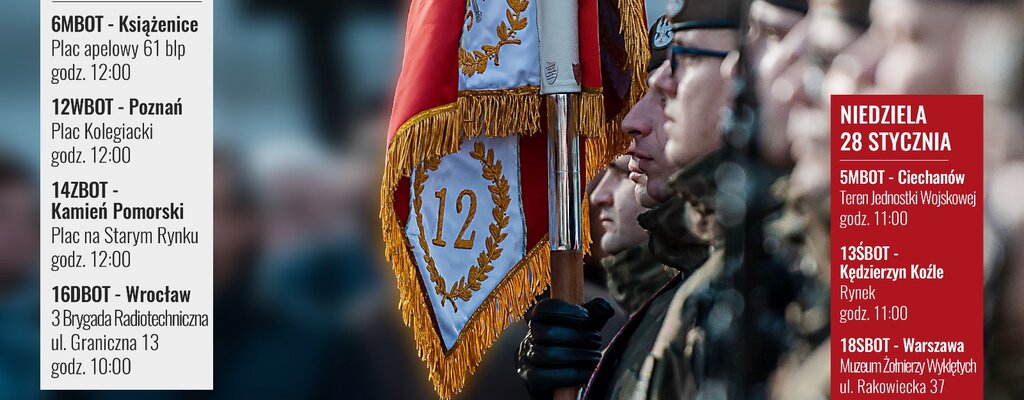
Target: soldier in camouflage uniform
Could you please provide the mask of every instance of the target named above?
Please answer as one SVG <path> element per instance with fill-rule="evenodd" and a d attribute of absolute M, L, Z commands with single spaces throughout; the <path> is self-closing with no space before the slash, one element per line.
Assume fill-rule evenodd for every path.
<path fill-rule="evenodd" d="M 830 85 L 831 81 L 873 85 L 876 92 L 900 94 L 949 93 L 983 93 L 985 97 L 985 195 L 984 244 L 986 363 L 986 399 L 1017 399 L 1023 397 L 1024 347 L 1020 345 L 1020 337 L 1024 329 L 1020 290 L 1022 280 L 1020 244 L 1023 221 L 1019 199 L 1021 195 L 1019 183 L 1024 175 L 1021 162 L 1022 146 L 1020 103 L 1013 104 L 1011 99 L 1020 93 L 1020 78 L 1006 77 L 1006 55 L 1020 50 L 1020 4 L 996 0 L 872 0 L 870 13 L 872 18 L 868 34 L 862 36 L 843 57 L 850 62 L 836 63 L 826 78 L 826 86 L 844 88 L 842 84 Z M 827 181 L 827 168 L 824 178 L 802 179 L 803 182 Z M 801 187 L 823 186 L 827 189 L 827 184 L 802 184 Z M 846 79 L 828 79 L 833 76 L 846 75 Z M 809 149 L 807 159 L 813 159 L 813 149 Z M 804 176 L 812 177 L 811 167 Z"/>
<path fill-rule="evenodd" d="M 743 57 L 751 68 L 756 86 L 755 90 L 760 110 L 760 125 L 759 140 L 761 155 L 771 166 L 784 169 L 793 167 L 786 133 L 789 117 L 789 111 L 785 97 L 792 95 L 786 86 L 775 86 L 775 82 L 798 59 L 797 54 L 802 50 L 800 41 L 792 40 L 789 33 L 794 30 L 799 31 L 807 29 L 806 22 L 801 24 L 808 10 L 808 0 L 753 0 L 750 5 L 748 17 L 748 29 L 745 40 Z"/>
<path fill-rule="evenodd" d="M 1024 182 L 1024 105 L 1021 100 L 1024 93 L 1024 31 L 1021 4 L 998 1 L 987 1 L 974 8 L 965 18 L 964 43 L 976 44 L 962 49 L 958 67 L 958 89 L 964 93 L 981 93 L 984 97 L 984 136 L 985 204 L 984 259 L 985 339 L 985 399 L 1003 400 L 1024 398 L 1024 347 L 1020 339 L 1024 333 L 1024 297 L 1020 288 L 1024 287 L 1024 208 L 1020 200 L 1024 195 L 1020 182 Z M 1007 54 L 1015 54 L 1018 58 L 1008 60 Z"/>
<path fill-rule="evenodd" d="M 631 151 L 638 186 L 646 181 L 648 186 L 668 186 L 670 197 L 639 217 L 641 225 L 651 233 L 651 251 L 665 263 L 689 272 L 668 300 L 665 321 L 655 334 L 649 352 L 643 355 L 636 383 L 617 387 L 623 392 L 633 391 L 635 399 L 694 399 L 703 379 L 700 361 L 703 349 L 704 331 L 686 305 L 693 296 L 706 288 L 721 272 L 723 264 L 723 236 L 715 214 L 714 201 L 717 191 L 714 185 L 714 174 L 721 161 L 718 151 L 722 144 L 719 128 L 720 111 L 730 98 L 729 83 L 721 74 L 721 66 L 726 54 L 736 47 L 735 39 L 739 22 L 740 3 L 736 1 L 690 2 L 671 4 L 669 9 L 673 38 L 669 59 L 651 77 L 651 92 L 665 100 L 665 138 L 662 152 L 673 173 L 661 183 L 647 173 L 658 144 L 657 138 L 630 132 L 635 138 Z M 629 371 L 637 365 L 626 360 L 615 368 L 619 371 Z M 601 368 L 593 381 L 601 381 Z"/>
<path fill-rule="evenodd" d="M 589 197 L 593 209 L 598 212 L 597 218 L 605 229 L 600 243 L 603 250 L 608 253 L 601 261 L 608 274 L 608 288 L 612 296 L 626 312 L 631 314 L 637 310 L 676 274 L 675 270 L 666 267 L 654 258 L 647 247 L 648 236 L 646 231 L 637 224 L 637 217 L 644 209 L 634 197 L 634 184 L 628 177 L 629 156 L 622 156 L 610 164 Z"/>
<path fill-rule="evenodd" d="M 663 102 L 665 111 L 664 139 L 638 131 L 628 132 L 635 137 L 630 149 L 632 178 L 637 183 L 639 199 L 645 185 L 647 195 L 658 201 L 650 211 L 640 216 L 640 222 L 651 234 L 651 249 L 667 265 L 693 270 L 708 260 L 708 254 L 700 254 L 699 248 L 709 249 L 719 245 L 720 232 L 717 228 L 710 199 L 715 191 L 706 180 L 692 178 L 713 172 L 717 158 L 713 155 L 722 145 L 719 130 L 719 114 L 730 98 L 729 83 L 721 73 L 722 62 L 728 53 L 736 48 L 735 37 L 739 23 L 740 1 L 687 1 L 677 3 L 671 2 L 669 7 L 673 36 L 670 58 L 653 73 L 650 80 L 651 92 Z M 691 187 L 695 181 L 705 181 L 701 187 Z M 667 169 L 668 174 L 651 173 Z M 655 187 L 665 187 L 664 191 L 654 191 Z M 654 195 L 663 192 L 661 199 Z"/>
<path fill-rule="evenodd" d="M 605 351 L 583 394 L 584 399 L 686 399 L 695 396 L 697 381 L 691 370 L 692 343 L 699 340 L 699 334 L 689 335 L 695 322 L 684 317 L 681 310 L 686 298 L 712 279 L 722 255 L 711 253 L 719 235 L 709 204 L 691 203 L 669 188 L 669 175 L 683 167 L 691 166 L 690 162 L 672 163 L 669 159 L 674 153 L 664 151 L 670 147 L 662 104 L 666 93 L 653 89 L 643 97 L 624 119 L 622 128 L 636 139 L 631 147 L 630 178 L 638 183 L 636 198 L 642 205 L 656 207 L 640 216 L 640 221 L 651 234 L 650 247 L 654 257 L 680 272 L 635 313 Z M 549 396 L 551 388 L 575 385 L 593 353 L 592 341 L 574 340 L 579 337 L 590 337 L 601 318 L 601 307 L 589 303 L 581 307 L 546 300 L 536 307 L 531 321 L 530 334 L 521 347 L 518 368 L 536 398 Z M 672 31 L 678 28 L 699 41 L 709 38 L 733 38 L 736 33 L 739 2 L 706 0 L 681 9 L 668 20 L 662 19 L 652 27 L 652 54 L 665 60 Z M 701 126 L 707 129 L 695 138 L 682 136 L 674 149 L 689 149 L 713 143 L 705 154 L 713 152 L 720 144 L 716 111 L 703 114 Z M 718 40 L 705 48 L 692 47 L 678 58 L 707 58 L 702 74 L 718 69 L 724 54 L 735 47 L 734 41 Z M 700 86 L 713 98 L 728 98 L 724 79 L 719 78 L 716 84 Z M 662 73 L 671 72 L 670 63 L 656 60 L 650 63 Z"/>
<path fill-rule="evenodd" d="M 775 110 L 788 110 L 785 126 L 788 138 L 786 147 L 796 162 L 792 175 L 774 188 L 773 194 L 785 203 L 783 217 L 774 224 L 774 234 L 777 240 L 790 243 L 797 251 L 792 269 L 805 277 L 801 292 L 786 310 L 786 319 L 795 334 L 770 383 L 769 394 L 772 399 L 789 400 L 814 400 L 830 398 L 829 292 L 830 288 L 829 147 L 828 94 L 854 89 L 856 85 L 847 84 L 860 79 L 842 70 L 829 70 L 835 56 L 851 49 L 852 45 L 868 27 L 868 0 L 811 0 L 809 14 L 783 40 L 802 50 L 792 54 L 791 61 L 770 84 L 788 88 L 791 95 L 769 100 L 784 102 Z M 833 84 L 824 88 L 825 80 Z"/>

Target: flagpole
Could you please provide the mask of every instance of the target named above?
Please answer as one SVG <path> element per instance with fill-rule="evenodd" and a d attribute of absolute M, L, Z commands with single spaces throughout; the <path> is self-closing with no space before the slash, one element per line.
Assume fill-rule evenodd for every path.
<path fill-rule="evenodd" d="M 578 105 L 577 94 L 558 93 L 546 96 L 548 129 L 549 201 L 549 234 L 551 249 L 551 297 L 575 304 L 583 303 L 583 259 L 581 239 L 582 233 L 582 199 L 579 164 L 579 143 L 578 130 L 574 123 Z"/>
<path fill-rule="evenodd" d="M 580 160 L 578 122 L 581 87 L 579 80 L 579 57 L 578 0 L 538 0 L 540 47 L 541 94 L 545 96 L 548 144 L 549 236 L 551 255 L 551 297 L 574 304 L 583 303 L 582 218 L 581 212 L 582 190 L 580 174 Z M 561 388 L 554 391 L 552 400 L 576 400 L 580 388 Z"/>
<path fill-rule="evenodd" d="M 552 94 L 546 96 L 548 131 L 549 197 L 549 234 L 551 249 L 550 267 L 551 271 L 551 298 L 565 301 L 572 304 L 581 304 L 583 300 L 583 257 L 581 241 L 581 206 L 582 198 L 579 167 L 579 141 L 578 132 L 574 123 L 578 101 L 573 99 L 579 94 Z M 561 388 L 554 391 L 553 400 L 577 400 L 579 388 Z"/>

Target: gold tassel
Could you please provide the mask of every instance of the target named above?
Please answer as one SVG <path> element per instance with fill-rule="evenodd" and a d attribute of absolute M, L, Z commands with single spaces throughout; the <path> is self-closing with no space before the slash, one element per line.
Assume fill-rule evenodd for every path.
<path fill-rule="evenodd" d="M 650 50 L 648 46 L 648 35 L 644 10 L 644 0 L 619 0 L 620 22 L 620 33 L 624 33 L 624 40 L 629 64 L 632 70 L 630 91 L 621 111 L 610 120 L 603 123 L 601 127 L 596 128 L 581 121 L 581 132 L 599 132 L 599 134 L 584 135 L 585 158 L 583 162 L 584 180 L 589 182 L 598 172 L 627 151 L 632 138 L 625 134 L 620 125 L 625 116 L 648 90 L 646 72 L 650 57 Z M 591 97 L 588 105 L 588 93 L 584 91 L 582 109 L 593 107 L 603 109 L 603 98 Z"/>
<path fill-rule="evenodd" d="M 647 67 L 651 57 L 648 45 L 648 35 L 644 10 L 645 0 L 619 0 L 620 22 L 620 33 L 624 33 L 624 39 L 628 61 L 632 69 L 632 82 L 629 97 L 621 115 L 616 117 L 620 121 L 627 111 L 632 108 L 647 91 Z"/>
<path fill-rule="evenodd" d="M 579 111 L 577 114 L 576 124 L 581 137 L 596 137 L 605 135 L 605 129 L 606 119 L 603 94 L 601 88 L 583 88 L 582 92 L 578 97 L 578 102 L 575 108 Z"/>
<path fill-rule="evenodd" d="M 583 145 L 585 149 L 585 154 L 583 162 L 583 172 L 585 181 L 589 182 L 592 179 L 603 169 L 621 155 L 625 154 L 629 147 L 632 138 L 623 133 L 619 125 L 613 123 L 609 123 L 604 128 L 607 134 L 597 137 L 587 137 L 583 138 Z"/>
<path fill-rule="evenodd" d="M 390 196 L 400 179 L 409 175 L 413 167 L 428 159 L 435 158 L 458 151 L 461 140 L 459 136 L 460 129 L 457 110 L 455 102 L 423 111 L 411 118 L 400 126 L 388 147 L 385 162 L 385 170 L 382 185 L 382 200 Z"/>
<path fill-rule="evenodd" d="M 467 90 L 459 92 L 457 103 L 457 107 L 460 113 L 460 121 L 467 137 L 476 137 L 485 132 L 487 136 L 496 137 L 502 137 L 514 135 L 531 135 L 541 130 L 539 124 L 541 99 L 538 86 L 526 86 L 511 89 L 489 90 Z"/>

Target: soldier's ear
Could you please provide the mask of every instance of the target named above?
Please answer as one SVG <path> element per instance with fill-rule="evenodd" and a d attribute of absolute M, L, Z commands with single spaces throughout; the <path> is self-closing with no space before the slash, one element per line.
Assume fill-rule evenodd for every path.
<path fill-rule="evenodd" d="M 723 60 L 720 71 L 724 80 L 730 81 L 736 77 L 738 67 L 739 57 L 740 54 L 738 50 L 734 50 L 729 52 L 725 59 Z"/>

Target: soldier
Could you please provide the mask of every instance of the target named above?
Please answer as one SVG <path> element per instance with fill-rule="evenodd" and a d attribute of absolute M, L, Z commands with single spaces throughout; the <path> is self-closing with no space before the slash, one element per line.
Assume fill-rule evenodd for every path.
<path fill-rule="evenodd" d="M 796 163 L 785 196 L 787 204 L 784 214 L 789 218 L 801 221 L 799 229 L 791 232 L 802 246 L 795 268 L 807 277 L 798 299 L 787 308 L 786 318 L 796 335 L 772 378 L 769 393 L 772 399 L 813 400 L 830 398 L 829 290 L 830 251 L 829 192 L 829 122 L 828 95 L 856 88 L 853 82 L 862 82 L 863 67 L 828 68 L 836 61 L 849 56 L 847 51 L 856 51 L 865 56 L 873 54 L 868 48 L 855 48 L 856 43 L 868 44 L 872 42 L 858 40 L 868 27 L 868 0 L 811 0 L 810 11 L 803 22 L 807 29 L 794 31 L 784 40 L 796 42 L 802 51 L 795 54 L 798 58 L 781 73 L 773 84 L 790 87 L 793 95 L 787 96 L 784 108 L 789 109 L 787 128 L 792 155 Z"/>
<path fill-rule="evenodd" d="M 609 165 L 590 197 L 591 202 L 605 231 L 601 238 L 601 248 L 610 255 L 600 260 L 608 273 L 608 282 L 609 290 L 614 299 L 630 314 L 637 310 L 676 274 L 673 270 L 666 267 L 654 259 L 647 247 L 648 234 L 637 222 L 637 217 L 644 209 L 634 195 L 635 185 L 629 178 L 628 164 L 630 157 L 622 156 Z"/>
<path fill-rule="evenodd" d="M 759 156 L 771 169 L 770 174 L 782 174 L 770 186 L 767 194 L 758 194 L 766 197 L 766 209 L 771 211 L 765 232 L 769 246 L 765 249 L 780 261 L 791 264 L 800 250 L 793 243 L 792 237 L 798 234 L 802 225 L 800 220 L 788 214 L 774 211 L 782 208 L 789 181 L 789 172 L 793 164 L 787 132 L 792 99 L 796 96 L 794 85 L 788 79 L 782 79 L 783 74 L 791 70 L 794 65 L 806 62 L 801 56 L 806 47 L 806 32 L 810 29 L 807 17 L 808 1 L 782 0 L 755 0 L 751 3 L 747 19 L 749 27 L 744 39 L 742 58 L 749 68 L 756 86 L 754 92 L 757 103 L 760 128 L 757 137 Z M 728 68 L 729 75 L 735 79 L 736 67 Z"/>
<path fill-rule="evenodd" d="M 827 195 L 829 174 L 829 118 L 828 99 L 831 94 L 850 94 L 849 90 L 861 91 L 853 82 L 863 81 L 860 68 L 839 67 L 839 61 L 848 67 L 851 52 L 860 52 L 859 44 L 871 44 L 861 38 L 868 26 L 868 0 L 812 0 L 810 11 L 805 21 L 807 29 L 799 32 L 795 31 L 787 39 L 800 43 L 799 47 L 805 49 L 795 55 L 800 58 L 777 77 L 775 85 L 784 85 L 792 88 L 793 96 L 788 96 L 784 107 L 790 109 L 787 129 L 792 157 L 799 160 L 794 169 L 789 187 L 788 200 L 802 200 L 801 207 L 804 211 L 818 210 L 815 221 L 823 225 L 817 228 L 828 234 L 827 196 L 825 204 L 805 203 L 811 199 Z M 807 238 L 821 270 L 827 275 L 828 243 L 818 243 L 814 236 Z"/>
<path fill-rule="evenodd" d="M 964 37 L 968 20 L 967 16 L 983 1 L 965 0 L 874 0 L 871 7 L 872 22 L 869 33 L 881 39 L 883 53 L 874 72 L 879 91 L 883 93 L 904 94 L 959 93 L 958 80 L 958 60 L 965 44 Z"/>
<path fill-rule="evenodd" d="M 667 99 L 664 92 L 657 90 L 653 83 L 650 90 L 623 120 L 623 130 L 633 138 L 628 153 L 631 157 L 628 166 L 631 180 L 636 183 L 635 194 L 641 205 L 651 210 L 639 215 L 640 224 L 650 233 L 649 248 L 659 261 L 678 270 L 691 272 L 707 258 L 708 242 L 685 231 L 674 229 L 687 215 L 687 205 L 685 200 L 675 195 L 669 184 L 670 176 L 684 166 L 669 159 L 669 136 L 666 130 L 668 123 L 664 109 Z M 663 16 L 656 23 L 653 31 L 663 32 L 659 35 L 652 35 L 652 59 L 649 66 L 652 83 L 658 72 L 668 69 L 667 57 L 672 39 L 673 21 Z M 672 221 L 672 228 L 651 230 L 659 220 Z M 714 31 L 720 28 L 710 29 L 699 29 L 696 31 Z M 711 117 L 717 116 L 717 110 Z"/>
<path fill-rule="evenodd" d="M 740 1 L 681 1 L 677 6 L 669 5 L 673 28 L 673 40 L 671 48 L 671 59 L 660 67 L 651 77 L 651 89 L 665 98 L 665 128 L 668 139 L 664 149 L 668 161 L 679 168 L 691 165 L 721 147 L 722 143 L 719 128 L 719 114 L 732 98 L 727 79 L 722 73 L 722 62 L 728 54 L 736 48 L 736 31 L 739 27 Z"/>
<path fill-rule="evenodd" d="M 628 166 L 630 179 L 635 182 L 635 195 L 639 203 L 646 208 L 655 208 L 673 197 L 667 183 L 668 176 L 676 170 L 667 160 L 664 151 L 667 140 L 664 129 L 663 96 L 653 91 L 648 91 L 638 102 L 623 121 L 623 131 L 633 137 L 629 150 L 631 157 Z M 647 68 L 649 74 L 664 63 L 672 36 L 671 24 L 666 17 L 662 16 L 653 25 L 650 36 L 651 58 Z"/>
<path fill-rule="evenodd" d="M 1021 84 L 1024 80 L 1024 29 L 1020 25 L 1020 4 L 1008 2 L 988 2 L 973 9 L 966 19 L 964 42 L 972 44 L 962 49 L 958 67 L 958 87 L 962 92 L 984 94 L 985 219 L 985 352 L 985 397 L 995 400 L 1024 398 L 1024 348 L 1019 341 L 1024 329 L 1024 297 L 1019 289 L 1024 285 L 1024 208 L 1019 201 L 1024 195 L 1020 182 L 1024 181 L 1024 116 L 1021 111 Z"/>
<path fill-rule="evenodd" d="M 791 167 L 792 161 L 786 136 L 786 125 L 788 121 L 788 110 L 785 102 L 786 98 L 792 96 L 792 87 L 775 84 L 776 80 L 792 63 L 797 62 L 801 43 L 790 38 L 797 35 L 788 35 L 792 30 L 807 30 L 806 23 L 800 24 L 808 10 L 807 0 L 754 0 L 750 6 L 748 17 L 749 24 L 744 51 L 744 57 L 756 74 L 756 92 L 760 109 L 761 122 L 760 141 L 762 155 L 772 165 L 780 168 Z"/>
<path fill-rule="evenodd" d="M 1021 221 L 1019 184 L 1024 170 L 1019 161 L 1021 150 L 1019 105 L 1005 104 L 1013 95 L 1002 91 L 1019 89 L 1008 78 L 999 83 L 1001 66 L 1008 64 L 1007 54 L 1019 54 L 1019 4 L 1002 1 L 934 0 L 875 0 L 871 7 L 872 25 L 868 34 L 882 39 L 877 67 L 871 70 L 880 92 L 903 94 L 939 93 L 985 93 L 985 255 L 984 259 L 986 314 L 986 397 L 996 399 L 1020 398 L 1024 393 L 1020 377 L 1024 376 L 1019 339 L 1024 326 L 1021 310 L 1022 299 L 1019 288 L 1024 276 L 1018 269 L 1020 264 Z M 864 64 L 871 63 L 862 55 L 854 59 Z M 985 30 L 996 34 L 986 36 Z"/>
<path fill-rule="evenodd" d="M 659 70 L 652 79 L 652 88 L 668 97 L 666 105 L 668 144 L 666 148 L 669 160 L 683 168 L 670 178 L 670 185 L 679 197 L 686 200 L 689 211 L 683 221 L 688 229 L 712 245 L 715 252 L 698 271 L 704 272 L 704 282 L 694 281 L 695 293 L 674 301 L 670 311 L 693 320 L 690 326 L 681 326 L 673 332 L 664 331 L 652 357 L 681 348 L 693 354 L 692 363 L 700 397 L 722 395 L 728 390 L 721 378 L 736 379 L 721 366 L 734 364 L 731 354 L 742 350 L 719 329 L 709 330 L 710 310 L 729 309 L 729 297 L 732 275 L 722 275 L 727 244 L 716 208 L 722 196 L 715 184 L 725 176 L 717 177 L 724 163 L 723 140 L 720 131 L 722 110 L 734 100 L 730 63 L 716 63 L 710 56 L 724 57 L 725 52 L 735 53 L 738 39 L 735 31 L 724 29 L 709 32 L 686 29 L 695 26 L 708 26 L 716 23 L 676 23 L 671 69 Z M 806 8 L 806 3 L 792 2 L 755 1 L 750 8 L 750 31 L 746 32 L 744 59 L 762 80 L 754 80 L 768 91 L 770 80 L 782 72 L 794 56 L 798 46 L 783 39 L 787 34 L 800 28 L 797 22 Z M 765 354 L 740 361 L 756 380 L 764 380 L 773 364 L 779 347 L 779 335 L 773 330 L 782 325 L 775 298 L 789 296 L 791 286 L 788 277 L 772 278 L 771 283 L 761 283 L 772 287 L 770 300 L 756 308 L 774 311 L 777 322 L 755 333 L 756 351 Z M 767 122 L 775 132 L 760 143 L 776 166 L 786 166 L 785 140 L 777 141 L 785 130 L 784 117 Z M 747 209 L 747 218 L 761 218 L 764 200 L 752 203 L 759 210 Z M 752 170 L 758 177 L 750 176 L 752 182 L 775 176 L 763 170 Z M 662 230 L 680 230 L 665 223 Z M 739 16 L 738 3 L 731 15 Z M 762 97 L 770 95 L 754 90 Z M 734 169 L 738 164 L 730 160 L 730 164 Z"/>
<path fill-rule="evenodd" d="M 705 331 L 687 304 L 694 296 L 707 288 L 720 273 L 723 265 L 723 236 L 715 212 L 714 199 L 717 192 L 713 176 L 720 163 L 719 150 L 723 144 L 719 128 L 722 110 L 731 98 L 730 82 L 722 75 L 722 61 L 729 52 L 735 49 L 741 9 L 739 1 L 691 2 L 669 4 L 673 34 L 670 57 L 651 77 L 651 91 L 665 99 L 665 158 L 675 171 L 666 182 L 672 190 L 672 198 L 660 206 L 642 215 L 639 222 L 651 233 L 654 253 L 681 269 L 692 271 L 673 294 L 668 306 L 667 317 L 642 365 L 637 391 L 646 398 L 692 398 L 700 390 L 704 379 L 703 356 Z M 782 22 L 768 18 L 769 11 L 786 12 L 765 1 L 762 5 L 765 27 Z M 649 138 L 634 136 L 638 149 Z M 690 247 L 661 245 L 674 243 Z M 697 245 L 708 246 L 698 250 Z"/>
<path fill-rule="evenodd" d="M 669 162 L 665 146 L 669 138 L 665 135 L 665 115 L 662 109 L 663 93 L 652 90 L 645 95 L 623 120 L 623 129 L 635 138 L 631 146 L 630 179 L 638 183 L 636 198 L 640 204 L 656 206 L 658 210 L 645 213 L 652 226 L 663 220 L 673 220 L 672 225 L 651 230 L 650 248 L 659 260 L 680 272 L 635 313 L 612 342 L 602 357 L 598 350 L 596 332 L 607 317 L 607 305 L 591 302 L 581 307 L 555 301 L 543 301 L 534 308 L 528 336 L 521 347 L 517 363 L 520 373 L 536 398 L 550 396 L 551 388 L 578 385 L 593 371 L 583 399 L 683 399 L 693 397 L 696 380 L 690 373 L 690 349 L 678 345 L 675 335 L 693 323 L 682 319 L 682 313 L 669 311 L 673 307 L 680 308 L 687 295 L 709 280 L 709 269 L 698 269 L 710 256 L 710 243 L 699 233 L 684 228 L 686 202 L 672 192 L 668 185 L 668 176 L 682 165 Z M 664 63 L 674 24 L 700 37 L 717 36 L 717 31 L 724 31 L 726 37 L 734 38 L 739 8 L 736 1 L 721 2 L 707 0 L 680 10 L 671 20 L 659 19 L 651 29 L 652 62 L 650 68 L 668 69 L 668 63 Z M 734 43 L 720 51 L 697 48 L 688 48 L 693 56 L 709 56 L 719 64 L 725 52 L 734 47 Z M 724 85 L 712 86 L 712 96 L 726 98 Z M 717 138 L 716 121 L 710 121 L 704 134 Z M 710 118 L 719 115 L 715 109 Z M 719 67 L 709 65 L 715 72 Z"/>

